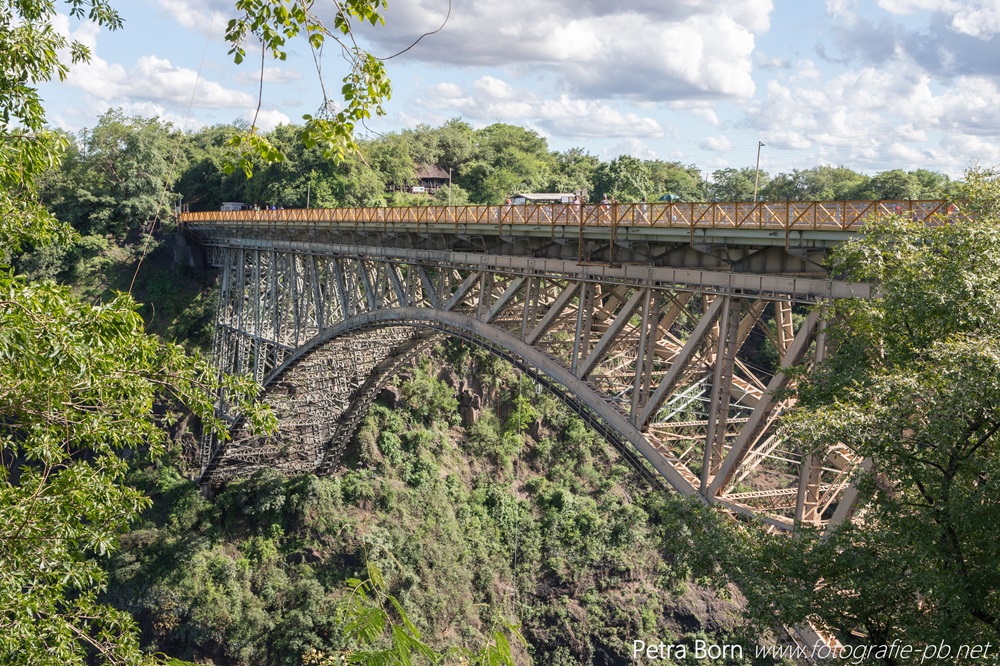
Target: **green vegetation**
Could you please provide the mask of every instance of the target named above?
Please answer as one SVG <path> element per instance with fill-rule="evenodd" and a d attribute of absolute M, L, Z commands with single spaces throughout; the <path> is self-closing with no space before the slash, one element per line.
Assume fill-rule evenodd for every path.
<path fill-rule="evenodd" d="M 850 278 L 879 284 L 879 297 L 868 301 L 840 300 L 826 305 L 835 353 L 798 387 L 799 405 L 784 419 L 785 434 L 806 451 L 824 451 L 841 443 L 872 464 L 856 481 L 863 499 L 859 518 L 824 536 L 805 529 L 796 539 L 776 538 L 755 530 L 742 531 L 720 523 L 694 541 L 715 573 L 729 576 L 747 596 L 750 615 L 764 627 L 779 621 L 793 625 L 809 617 L 824 623 L 844 640 L 884 646 L 896 640 L 909 645 L 995 645 L 1000 635 L 1000 551 L 996 547 L 995 527 L 1000 517 L 1000 500 L 994 486 L 1000 472 L 1000 294 L 997 281 L 1000 263 L 1000 173 L 974 168 L 968 175 L 966 197 L 978 220 L 930 227 L 897 218 L 883 222 L 833 253 L 833 270 Z"/>
<path fill-rule="evenodd" d="M 66 75 L 65 53 L 73 63 L 89 59 L 87 46 L 64 37 L 54 25 L 57 7 L 55 0 L 0 0 L 0 245 L 0 423 L 1 460 L 0 489 L 0 662 L 11 665 L 140 664 L 154 661 L 140 647 L 133 617 L 100 599 L 109 579 L 99 560 L 116 551 L 119 536 L 150 502 L 124 480 L 130 464 L 160 456 L 179 409 L 198 415 L 207 429 L 225 437 L 225 426 L 214 416 L 214 393 L 225 388 L 242 406 L 256 431 L 273 426 L 273 418 L 251 402 L 259 387 L 237 376 L 219 380 L 209 364 L 186 355 L 181 347 L 147 334 L 133 298 L 123 292 L 103 303 L 91 304 L 51 280 L 65 270 L 67 254 L 75 257 L 74 265 L 100 263 L 111 248 L 102 235 L 120 236 L 162 214 L 170 176 L 168 159 L 170 136 L 159 122 L 127 119 L 109 112 L 77 156 L 65 136 L 47 129 L 37 83 Z M 122 27 L 122 20 L 107 0 L 66 0 L 70 15 L 112 30 Z M 14 275 L 7 264 L 15 259 L 34 274 L 33 279 Z M 61 208 L 66 218 L 59 222 L 39 199 L 44 189 L 53 208 Z M 70 157 L 56 170 L 68 146 Z M 350 3 L 356 15 L 361 3 Z"/>
<path fill-rule="evenodd" d="M 781 539 L 719 520 L 718 514 L 651 492 L 591 430 L 509 366 L 477 350 L 452 344 L 399 377 L 399 404 L 378 404 L 368 414 L 339 476 L 285 479 L 266 472 L 228 485 L 209 501 L 182 473 L 191 415 L 215 430 L 211 396 L 218 387 L 211 367 L 149 332 L 204 350 L 211 331 L 211 279 L 172 266 L 170 249 L 150 235 L 181 201 L 195 209 L 216 209 L 224 201 L 301 206 L 499 203 L 516 191 L 582 191 L 627 202 L 673 194 L 687 200 L 752 198 L 751 169 L 726 169 L 705 178 L 695 166 L 623 157 L 604 163 L 579 148 L 555 153 L 531 130 L 500 123 L 476 130 L 460 119 L 359 142 L 350 131 L 390 94 L 382 65 L 352 43 L 351 21 L 381 22 L 379 0 L 346 2 L 328 31 L 295 3 L 237 3 L 244 13 L 228 26 L 235 60 L 251 35 L 280 58 L 289 38 L 339 41 L 349 62 L 343 109 L 261 135 L 255 128 L 215 127 L 184 135 L 166 123 L 108 111 L 90 133 L 71 136 L 48 130 L 35 84 L 66 73 L 58 54 L 85 61 L 89 51 L 52 30 L 53 0 L 0 0 L 0 249 L 19 274 L 0 268 L 0 516 L 0 662 L 7 664 L 151 664 L 154 651 L 214 664 L 455 663 L 622 663 L 638 638 L 685 644 L 751 642 L 774 625 L 819 616 L 846 641 L 862 632 L 868 642 L 984 644 L 1000 635 L 997 550 L 995 540 L 1000 383 L 996 276 L 1000 263 L 997 175 L 974 169 L 968 179 L 968 209 L 979 222 L 928 229 L 893 220 L 839 252 L 835 271 L 880 284 L 880 299 L 829 305 L 837 354 L 800 387 L 800 406 L 786 422 L 787 434 L 806 451 L 844 442 L 873 463 L 857 481 L 866 500 L 864 517 L 824 539 L 805 530 L 797 539 Z M 840 166 L 760 176 L 761 199 L 955 198 L 958 185 L 935 172 L 890 170 L 870 177 Z M 420 163 L 451 171 L 453 184 L 428 197 L 408 192 Z M 106 0 L 67 0 L 71 13 L 115 30 L 122 20 Z M 256 386 L 227 377 L 229 394 L 262 430 L 271 418 L 249 402 Z M 485 398 L 481 414 L 463 425 L 457 411 L 458 385 L 471 387 Z M 746 613 L 700 586 L 735 581 L 746 595 Z"/>
<path fill-rule="evenodd" d="M 734 641 L 739 609 L 687 581 L 686 570 L 673 558 L 671 543 L 675 526 L 670 498 L 651 492 L 600 438 L 547 393 L 538 393 L 531 381 L 484 353 L 452 342 L 441 353 L 401 373 L 398 405 L 375 404 L 348 452 L 347 468 L 334 477 L 284 479 L 266 471 L 227 486 L 209 502 L 171 465 L 146 466 L 130 479 L 155 502 L 109 564 L 109 599 L 135 615 L 151 648 L 186 659 L 224 664 L 299 664 L 306 653 L 342 654 L 355 649 L 345 618 L 359 580 L 366 577 L 366 562 L 376 565 L 384 578 L 384 592 L 396 598 L 429 648 L 458 659 L 463 650 L 479 649 L 512 634 L 506 626 L 517 623 L 527 642 L 512 641 L 517 664 L 622 663 L 630 657 L 633 639 Z M 494 386 L 492 406 L 466 429 L 457 423 L 456 385 Z M 439 372 L 445 356 L 456 366 Z"/>
<path fill-rule="evenodd" d="M 339 162 L 327 158 L 324 148 L 301 143 L 301 126 L 281 126 L 261 137 L 284 157 L 276 162 L 253 161 L 253 178 L 248 179 L 243 171 L 227 172 L 227 163 L 232 157 L 231 135 L 240 128 L 217 126 L 182 135 L 168 124 L 109 111 L 89 133 L 61 138 L 69 143 L 67 156 L 59 170 L 50 170 L 40 182 L 41 197 L 50 208 L 84 234 L 111 236 L 120 242 L 156 221 L 164 222 L 178 202 L 193 210 L 218 210 L 223 202 L 232 201 L 261 206 L 306 207 L 498 204 L 517 191 L 583 192 L 595 203 L 603 193 L 623 203 L 655 200 L 668 194 L 686 201 L 727 200 L 749 201 L 753 198 L 754 168 L 717 170 L 707 180 L 695 166 L 622 156 L 605 163 L 577 147 L 564 152 L 550 151 L 544 139 L 529 130 L 499 123 L 477 130 L 457 118 L 435 128 L 425 126 L 359 142 L 359 152 L 346 154 Z M 842 167 L 818 167 L 772 177 L 761 171 L 759 199 L 773 201 L 804 200 L 924 198 L 956 198 L 959 186 L 945 175 L 923 170 L 908 172 L 893 170 L 870 176 Z M 412 194 L 418 164 L 436 165 L 452 172 L 452 182 L 433 193 Z M 45 256 L 36 259 L 55 266 L 55 259 Z"/>

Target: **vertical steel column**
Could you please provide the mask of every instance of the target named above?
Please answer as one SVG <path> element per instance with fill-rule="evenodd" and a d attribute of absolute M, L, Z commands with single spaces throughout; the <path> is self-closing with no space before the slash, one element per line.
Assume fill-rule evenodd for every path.
<path fill-rule="evenodd" d="M 651 369 L 654 344 L 656 337 L 651 329 L 656 325 L 657 313 L 653 313 L 654 301 L 658 302 L 655 292 L 647 288 L 642 302 L 642 316 L 637 347 L 637 355 L 634 372 L 631 402 L 630 419 L 633 425 L 637 424 L 638 415 L 648 396 L 648 382 L 646 378 Z"/>
<path fill-rule="evenodd" d="M 262 284 L 266 271 L 263 267 L 263 252 L 256 248 L 253 253 L 254 258 L 251 274 L 253 282 L 250 301 L 249 305 L 253 308 L 252 317 L 252 326 L 249 339 L 252 352 L 252 371 L 254 379 L 259 383 L 263 383 L 263 370 L 261 360 L 261 347 L 260 338 L 262 327 L 262 320 L 263 314 L 262 310 L 264 293 Z"/>
<path fill-rule="evenodd" d="M 341 260 L 334 257 L 331 261 L 335 275 L 334 276 L 338 293 L 339 302 L 341 307 L 341 322 L 351 317 L 350 298 L 347 289 L 347 281 Z"/>
<path fill-rule="evenodd" d="M 580 294 L 578 298 L 578 308 L 575 335 L 571 363 L 571 372 L 578 377 L 578 367 L 589 353 L 591 328 L 593 319 L 593 311 L 596 286 L 586 282 L 580 282 Z"/>
<path fill-rule="evenodd" d="M 477 301 L 477 319 L 482 320 L 489 310 L 492 303 L 492 296 L 494 280 L 494 274 L 485 270 L 481 275 L 480 284 L 480 290 L 479 297 Z"/>
<path fill-rule="evenodd" d="M 283 306 L 287 295 L 279 277 L 281 272 L 282 264 L 289 255 L 273 250 L 269 253 L 272 263 L 269 284 L 273 306 L 273 315 L 271 319 L 272 331 L 270 337 L 274 342 L 273 348 L 269 350 L 263 345 L 266 353 L 264 365 L 264 376 L 269 375 L 271 370 L 279 365 L 279 346 L 281 342 L 281 333 L 287 305 Z"/>
<path fill-rule="evenodd" d="M 775 317 L 777 349 L 779 355 L 779 359 L 783 359 L 795 335 L 794 331 L 792 315 L 792 305 L 790 301 L 786 300 L 775 301 Z"/>
<path fill-rule="evenodd" d="M 529 317 L 534 323 L 531 305 L 533 298 L 537 299 L 538 282 L 538 278 L 532 276 L 527 278 L 525 287 L 525 291 L 523 301 L 523 307 L 520 339 L 526 339 L 529 323 Z"/>
<path fill-rule="evenodd" d="M 733 369 L 736 352 L 741 304 L 739 300 L 727 294 L 719 328 L 719 337 L 713 372 L 713 382 L 702 468 L 700 493 L 705 494 L 712 476 L 717 472 L 725 456 L 725 440 L 727 431 Z"/>
<path fill-rule="evenodd" d="M 366 307 L 365 311 L 372 311 L 378 308 L 375 294 L 368 266 L 364 259 L 358 259 L 358 273 L 361 281 L 361 285 L 364 293 Z"/>
<path fill-rule="evenodd" d="M 795 520 L 796 524 L 819 524 L 821 516 L 817 515 L 821 497 L 821 482 L 823 457 L 811 453 L 804 455 L 800 467 L 796 505 Z M 826 319 L 819 321 L 814 357 L 814 368 L 824 361 L 826 354 Z"/>

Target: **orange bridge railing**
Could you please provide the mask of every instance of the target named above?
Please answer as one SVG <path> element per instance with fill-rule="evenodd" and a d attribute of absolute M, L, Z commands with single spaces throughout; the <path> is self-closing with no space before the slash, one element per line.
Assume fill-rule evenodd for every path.
<path fill-rule="evenodd" d="M 181 222 L 187 224 L 212 223 L 227 226 L 228 222 L 242 225 L 262 223 L 268 226 L 283 223 L 391 224 L 436 225 L 630 226 L 749 230 L 757 229 L 859 231 L 868 220 L 899 214 L 931 224 L 943 222 L 960 214 L 956 205 L 945 200 L 882 200 L 878 201 L 744 202 L 664 202 L 617 204 L 534 204 L 530 205 L 379 207 L 296 209 L 189 212 L 180 214 Z"/>

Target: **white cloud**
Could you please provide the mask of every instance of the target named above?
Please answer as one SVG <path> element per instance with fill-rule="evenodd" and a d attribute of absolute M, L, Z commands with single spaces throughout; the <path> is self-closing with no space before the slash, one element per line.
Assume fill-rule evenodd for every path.
<path fill-rule="evenodd" d="M 510 85 L 503 81 L 491 76 L 486 76 L 476 80 L 473 87 L 476 94 L 490 98 L 494 100 L 503 100 L 516 99 L 517 96 L 514 90 Z"/>
<path fill-rule="evenodd" d="M 795 71 L 789 79 L 791 82 L 820 81 L 821 74 L 815 62 L 811 60 L 807 59 L 798 63 Z"/>
<path fill-rule="evenodd" d="M 641 141 L 635 138 L 627 138 L 613 145 L 603 152 L 602 157 L 606 160 L 611 160 L 622 155 L 629 155 L 644 160 L 656 159 L 658 155 Z"/>
<path fill-rule="evenodd" d="M 930 11 L 933 12 L 947 12 L 954 9 L 958 3 L 956 0 L 878 0 L 878 6 L 891 13 L 899 15 L 909 15 L 918 12 Z"/>
<path fill-rule="evenodd" d="M 673 110 L 680 111 L 685 111 L 702 120 L 714 126 L 719 126 L 720 122 L 713 102 L 695 100 L 693 101 L 676 101 L 669 103 L 668 107 Z"/>
<path fill-rule="evenodd" d="M 290 120 L 288 116 L 282 112 L 271 109 L 261 109 L 259 113 L 251 110 L 243 114 L 240 118 L 248 123 L 253 123 L 256 115 L 256 124 L 258 128 L 263 131 L 269 131 L 282 124 L 290 124 Z"/>
<path fill-rule="evenodd" d="M 768 55 L 758 50 L 755 54 L 755 58 L 759 67 L 763 69 L 788 69 L 791 65 L 790 61 L 786 58 Z"/>
<path fill-rule="evenodd" d="M 430 86 L 425 97 L 421 98 L 421 106 L 445 114 L 457 112 L 470 121 L 522 123 L 536 127 L 543 133 L 576 138 L 633 137 L 659 138 L 664 135 L 662 127 L 653 118 L 632 112 L 623 112 L 607 104 L 590 100 L 572 98 L 565 94 L 556 98 L 544 99 L 531 90 L 515 88 L 505 81 L 492 76 L 485 76 L 473 82 L 471 94 L 455 83 L 440 83 Z"/>
<path fill-rule="evenodd" d="M 233 4 L 227 0 L 156 0 L 159 6 L 185 28 L 206 34 L 211 33 L 221 36 L 229 19 L 233 14 Z"/>
<path fill-rule="evenodd" d="M 951 26 L 957 32 L 982 39 L 988 39 L 1000 32 L 1000 5 L 994 1 L 987 3 L 971 3 L 961 6 L 952 17 Z"/>
<path fill-rule="evenodd" d="M 242 108 L 254 104 L 254 98 L 247 93 L 227 88 L 215 82 L 198 79 L 197 73 L 193 70 L 175 66 L 167 60 L 151 56 L 143 56 L 130 68 L 108 62 L 94 55 L 91 62 L 74 66 L 67 80 L 69 85 L 80 89 L 109 106 L 116 106 L 141 100 L 157 102 L 186 108 L 189 104 L 196 108 L 212 109 L 229 108 Z"/>
<path fill-rule="evenodd" d="M 857 5 L 857 0 L 826 0 L 826 7 L 828 14 L 836 18 L 843 19 L 850 21 L 854 18 Z"/>
<path fill-rule="evenodd" d="M 528 0 L 512 0 L 499 6 L 491 0 L 469 0 L 456 9 L 441 32 L 426 38 L 401 57 L 408 61 L 420 61 L 461 66 L 525 67 L 555 78 L 556 89 L 592 99 L 626 97 L 632 100 L 660 101 L 693 98 L 744 97 L 754 94 L 751 57 L 757 35 L 770 29 L 771 0 L 691 0 L 665 5 L 658 0 L 625 0 L 611 4 L 594 0 L 552 0 L 543 4 Z M 389 6 L 386 26 L 363 31 L 379 53 L 388 54 L 410 45 L 419 34 L 438 28 L 448 8 L 447 0 L 400 0 Z"/>
<path fill-rule="evenodd" d="M 71 30 L 71 20 L 69 16 L 64 14 L 56 14 L 53 18 L 52 24 L 57 33 L 63 36 L 77 41 L 92 50 L 96 48 L 97 40 L 97 36 L 100 32 L 100 28 L 97 24 L 87 21 L 79 23 L 76 31 Z"/>
<path fill-rule="evenodd" d="M 123 104 L 119 107 L 125 116 L 139 116 L 145 118 L 156 118 L 164 122 L 170 123 L 176 128 L 185 131 L 198 130 L 207 124 L 189 115 L 184 115 L 170 111 L 161 105 L 152 102 L 142 101 L 143 102 L 127 103 Z"/>
<path fill-rule="evenodd" d="M 1000 119 L 994 114 L 1000 103 L 1000 86 L 992 78 L 977 76 L 958 77 L 944 89 L 912 62 L 897 59 L 879 68 L 871 67 L 841 73 L 817 85 L 788 85 L 773 80 L 768 83 L 764 100 L 747 108 L 749 120 L 769 146 L 787 149 L 809 149 L 812 156 L 861 168 L 884 168 L 889 164 L 907 168 L 923 167 L 933 158 L 936 167 L 955 173 L 974 159 L 987 161 L 995 158 L 996 146 L 990 139 L 1000 134 Z M 931 137 L 947 137 L 935 152 L 931 151 Z"/>
<path fill-rule="evenodd" d="M 441 82 L 430 87 L 429 91 L 430 97 L 442 100 L 463 100 L 466 96 L 465 92 L 458 84 L 447 82 Z"/>
<path fill-rule="evenodd" d="M 911 15 L 921 12 L 939 13 L 949 18 L 950 27 L 958 33 L 982 39 L 988 39 L 1000 32 L 1000 4 L 993 0 L 879 0 L 878 5 L 889 12 L 898 15 Z"/>
<path fill-rule="evenodd" d="M 725 135 L 717 135 L 707 137 L 698 145 L 704 150 L 719 152 L 730 152 L 733 148 L 733 144 Z"/>
<path fill-rule="evenodd" d="M 578 138 L 602 137 L 659 138 L 664 134 L 662 128 L 656 120 L 633 113 L 623 112 L 604 104 L 581 100 L 574 100 L 563 94 L 558 100 L 546 100 L 540 104 L 537 115 L 543 126 L 558 134 Z"/>

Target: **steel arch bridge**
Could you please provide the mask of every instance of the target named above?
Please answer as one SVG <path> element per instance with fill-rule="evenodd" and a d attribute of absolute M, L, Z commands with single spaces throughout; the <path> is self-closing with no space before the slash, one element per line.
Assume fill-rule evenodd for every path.
<path fill-rule="evenodd" d="M 869 285 L 830 280 L 819 264 L 830 247 L 859 232 L 868 217 L 906 210 L 930 221 L 946 209 L 937 202 L 838 202 L 831 204 L 650 204 L 609 207 L 582 205 L 260 211 L 182 214 L 181 253 L 194 251 L 221 271 L 214 360 L 222 373 L 250 373 L 265 386 L 267 400 L 279 417 L 279 431 L 271 437 L 251 437 L 221 397 L 219 411 L 233 424 L 231 441 L 204 440 L 200 483 L 215 485 L 267 466 L 290 473 L 331 472 L 380 388 L 402 367 L 445 336 L 459 337 L 513 362 L 548 388 L 606 437 L 649 480 L 789 530 L 798 522 L 821 524 L 848 516 L 854 497 L 850 474 L 860 462 L 846 448 L 808 456 L 784 443 L 776 431 L 777 417 L 789 407 L 790 367 L 819 362 L 827 351 L 820 304 L 838 298 L 868 298 Z"/>

